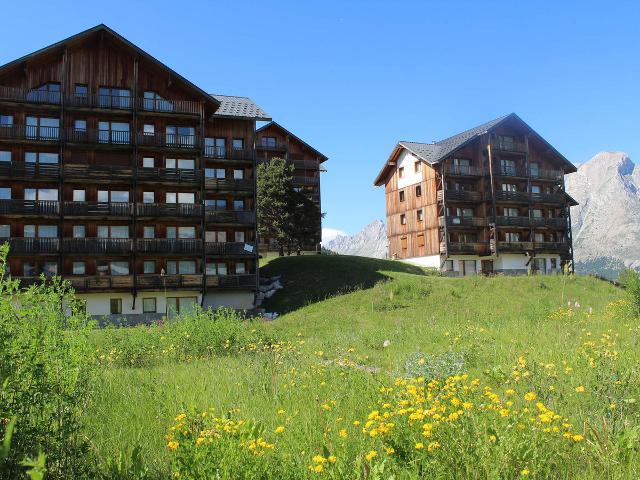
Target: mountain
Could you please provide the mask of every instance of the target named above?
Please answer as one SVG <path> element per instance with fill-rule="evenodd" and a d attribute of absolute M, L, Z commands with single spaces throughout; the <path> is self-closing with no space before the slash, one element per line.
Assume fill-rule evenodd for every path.
<path fill-rule="evenodd" d="M 566 188 L 568 193 L 581 204 L 571 209 L 572 225 L 576 271 L 580 273 L 596 273 L 611 278 L 617 278 L 618 273 L 626 267 L 640 269 L 640 167 L 635 165 L 625 152 L 601 152 L 579 166 L 577 172 L 566 176 Z"/>
<path fill-rule="evenodd" d="M 338 254 L 347 255 L 354 255 L 375 258 L 386 258 L 387 254 L 387 243 L 386 228 L 384 222 L 380 220 L 376 220 L 365 227 L 358 233 L 352 236 L 346 235 L 339 235 L 332 240 L 323 244 L 324 248 Z"/>

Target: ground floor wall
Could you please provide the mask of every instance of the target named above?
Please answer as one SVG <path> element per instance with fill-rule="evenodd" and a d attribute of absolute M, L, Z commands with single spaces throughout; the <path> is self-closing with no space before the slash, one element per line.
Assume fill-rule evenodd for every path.
<path fill-rule="evenodd" d="M 441 269 L 445 274 L 453 276 L 461 276 L 479 273 L 498 273 L 516 275 L 526 274 L 533 270 L 535 265 L 539 273 L 549 274 L 562 272 L 560 255 L 548 254 L 535 255 L 534 260 L 523 254 L 499 254 L 494 257 L 482 257 L 475 255 L 451 255 L 445 259 L 439 255 L 433 255 L 404 259 L 404 262 L 424 267 Z"/>

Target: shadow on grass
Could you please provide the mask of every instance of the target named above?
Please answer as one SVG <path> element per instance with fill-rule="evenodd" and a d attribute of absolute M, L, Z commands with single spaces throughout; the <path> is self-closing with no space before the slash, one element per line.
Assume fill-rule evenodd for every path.
<path fill-rule="evenodd" d="M 371 288 L 377 283 L 390 278 L 382 272 L 396 272 L 423 275 L 427 274 L 422 268 L 397 261 L 375 259 L 353 256 L 323 255 L 308 255 L 304 256 L 281 257 L 270 261 L 267 265 L 260 270 L 262 277 L 282 276 L 282 282 L 285 288 L 277 292 L 272 298 L 267 300 L 263 305 L 267 310 L 283 314 L 297 309 L 314 302 L 321 301 L 329 297 L 348 293 L 355 290 Z"/>

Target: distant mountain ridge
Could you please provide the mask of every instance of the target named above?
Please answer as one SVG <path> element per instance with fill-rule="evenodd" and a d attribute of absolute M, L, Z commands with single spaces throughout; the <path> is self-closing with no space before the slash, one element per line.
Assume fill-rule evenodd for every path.
<path fill-rule="evenodd" d="M 640 269 L 640 167 L 634 164 L 626 153 L 618 151 L 600 152 L 588 161 L 580 165 L 577 172 L 566 176 L 566 191 L 581 204 L 571 209 L 574 254 L 577 273 L 596 273 L 613 279 L 626 267 Z"/>
<path fill-rule="evenodd" d="M 354 235 L 339 235 L 332 240 L 323 244 L 324 248 L 338 254 L 345 255 L 353 255 L 374 258 L 386 258 L 387 254 L 387 241 L 386 228 L 384 222 L 380 220 L 376 220 L 365 227 L 358 233 Z"/>

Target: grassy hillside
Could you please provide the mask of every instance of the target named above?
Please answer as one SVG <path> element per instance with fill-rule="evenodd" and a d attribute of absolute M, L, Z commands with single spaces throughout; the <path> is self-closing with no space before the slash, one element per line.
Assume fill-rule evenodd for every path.
<path fill-rule="evenodd" d="M 86 413 L 86 430 L 93 443 L 97 461 L 103 471 L 119 457 L 124 478 L 134 478 L 132 452 L 138 445 L 147 478 L 166 478 L 177 471 L 185 478 L 209 478 L 215 470 L 219 478 L 521 478 L 636 478 L 640 467 L 639 375 L 639 328 L 626 311 L 622 291 L 607 283 L 586 277 L 507 277 L 450 279 L 426 275 L 422 270 L 396 262 L 333 256 L 305 256 L 273 259 L 264 270 L 267 275 L 282 275 L 286 287 L 274 297 L 268 309 L 286 313 L 273 322 L 254 322 L 235 326 L 222 322 L 219 329 L 192 322 L 168 331 L 142 328 L 96 333 L 94 340 L 103 364 L 92 406 Z"/>

